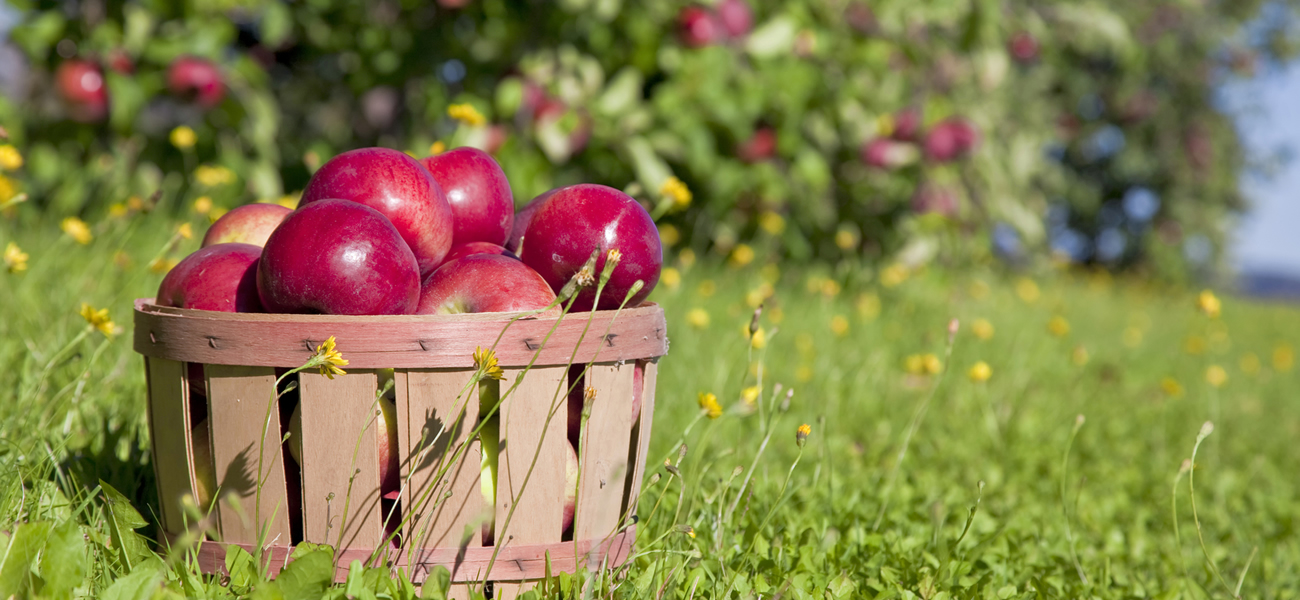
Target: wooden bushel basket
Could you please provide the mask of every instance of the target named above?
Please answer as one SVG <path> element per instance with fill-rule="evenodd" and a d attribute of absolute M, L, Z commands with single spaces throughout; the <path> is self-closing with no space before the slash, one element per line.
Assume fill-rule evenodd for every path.
<path fill-rule="evenodd" d="M 553 572 L 615 567 L 628 559 L 635 536 L 634 517 L 650 436 L 658 358 L 667 352 L 666 322 L 661 307 L 649 303 L 615 312 L 580 313 L 567 315 L 543 345 L 558 316 L 526 318 L 507 326 L 512 315 L 482 314 L 447 316 L 348 316 L 221 313 L 160 307 L 145 298 L 135 303 L 134 349 L 145 357 L 149 399 L 148 412 L 164 530 L 172 538 L 186 529 L 182 498 L 196 492 L 196 455 L 191 426 L 206 418 L 216 479 L 222 488 L 212 511 L 219 540 L 200 543 L 199 562 L 207 572 L 223 571 L 227 544 L 253 550 L 258 542 L 257 513 L 265 530 L 264 547 L 273 574 L 283 567 L 294 544 L 303 541 L 336 546 L 336 579 L 342 580 L 352 559 L 366 560 L 376 548 L 384 548 L 375 566 L 403 567 L 417 584 L 438 564 L 450 569 L 454 586 L 490 580 L 497 598 L 512 597 L 545 575 L 548 560 Z M 463 391 L 475 372 L 473 351 L 490 345 L 507 329 L 495 351 L 506 378 L 501 382 L 500 447 L 495 508 L 487 509 L 480 491 L 479 440 L 469 440 L 462 459 L 438 482 L 432 475 L 439 458 L 467 441 L 479 412 L 476 390 Z M 392 503 L 379 497 L 378 435 L 374 405 L 378 369 L 393 369 L 402 482 L 398 507 L 411 507 L 419 498 L 430 498 L 398 535 L 421 540 L 420 549 L 387 546 L 384 518 Z M 303 464 L 299 467 L 280 443 L 289 421 L 288 395 L 268 413 L 278 373 L 303 365 L 330 335 L 348 363 L 347 374 L 329 379 L 313 370 L 298 373 L 297 402 L 301 405 Z M 571 540 L 560 531 L 565 479 L 567 412 L 565 391 L 573 384 L 597 391 L 578 450 L 581 471 Z M 495 514 L 495 547 L 485 545 L 477 532 L 489 510 Z M 256 487 L 259 448 L 263 448 L 260 503 Z M 532 366 L 514 393 L 504 394 L 531 362 Z M 515 503 L 519 504 L 506 530 L 506 517 Z M 420 444 L 442 431 L 437 444 Z M 642 406 L 634 422 L 633 403 Z"/>

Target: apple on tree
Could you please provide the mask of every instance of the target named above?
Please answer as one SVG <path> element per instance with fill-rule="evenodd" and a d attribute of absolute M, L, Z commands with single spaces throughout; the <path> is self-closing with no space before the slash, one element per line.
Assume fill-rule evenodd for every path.
<path fill-rule="evenodd" d="M 426 276 L 441 264 L 452 243 L 454 228 L 452 210 L 440 185 L 420 162 L 400 151 L 384 148 L 362 148 L 339 154 L 322 165 L 310 179 L 299 202 L 299 209 L 326 199 L 349 200 L 376 210 L 390 221 L 417 259 L 421 276 Z"/>
<path fill-rule="evenodd" d="M 616 189 L 596 184 L 579 184 L 557 190 L 537 208 L 529 223 L 519 251 L 520 259 L 539 273 L 557 293 L 586 264 L 593 250 L 600 251 L 592 277 L 600 277 L 610 250 L 618 250 L 621 258 L 603 291 L 596 307 L 596 285 L 581 288 L 574 301 L 573 310 L 612 309 L 620 307 L 638 280 L 644 286 L 627 301 L 627 306 L 636 306 L 649 294 L 658 282 L 663 260 L 663 251 L 657 228 L 651 216 L 636 200 Z"/>
<path fill-rule="evenodd" d="M 415 255 L 391 222 L 378 211 L 360 203 L 337 199 L 323 199 L 303 205 L 288 215 L 267 241 L 262 251 L 256 277 L 258 294 L 266 311 L 280 313 L 316 313 L 354 315 L 409 314 L 414 311 L 420 296 L 420 274 Z"/>
<path fill-rule="evenodd" d="M 263 312 L 257 289 L 257 269 L 263 250 L 251 244 L 227 243 L 201 248 L 183 259 L 163 277 L 155 299 L 157 305 L 191 309 L 230 312 Z"/>
<path fill-rule="evenodd" d="M 167 80 L 170 91 L 179 96 L 193 98 L 199 105 L 210 109 L 220 103 L 225 93 L 225 87 L 221 73 L 215 64 L 205 59 L 185 55 L 173 61 L 168 69 Z"/>
<path fill-rule="evenodd" d="M 444 191 L 453 216 L 453 247 L 472 242 L 487 242 L 498 245 L 506 243 L 512 230 L 514 215 L 514 200 L 509 183 L 499 164 L 486 152 L 470 147 L 463 147 L 425 158 L 421 161 Z"/>
<path fill-rule="evenodd" d="M 451 314 L 497 312 L 513 312 L 542 309 L 553 303 L 556 297 L 550 285 L 536 271 L 514 258 L 493 254 L 474 254 L 451 262 L 438 269 L 423 284 L 416 314 Z"/>
<path fill-rule="evenodd" d="M 69 59 L 61 63 L 56 72 L 56 85 L 72 119 L 85 123 L 97 122 L 104 119 L 108 112 L 108 96 L 104 78 L 100 68 L 92 62 L 79 59 Z"/>
<path fill-rule="evenodd" d="M 271 234 L 292 210 L 279 204 L 255 203 L 234 208 L 216 220 L 208 230 L 202 241 L 202 248 L 216 244 L 237 242 L 263 247 Z"/>

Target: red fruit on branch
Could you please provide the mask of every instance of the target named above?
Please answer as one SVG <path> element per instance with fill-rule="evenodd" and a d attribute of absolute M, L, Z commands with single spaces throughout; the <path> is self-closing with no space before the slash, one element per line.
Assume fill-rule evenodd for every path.
<path fill-rule="evenodd" d="M 909 107 L 899 111 L 893 116 L 894 124 L 891 136 L 894 140 L 914 142 L 918 140 L 922 122 L 922 116 L 920 110 L 913 107 Z"/>
<path fill-rule="evenodd" d="M 187 56 L 178 58 L 170 65 L 167 76 L 168 85 L 171 92 L 179 96 L 192 99 L 205 108 L 211 108 L 220 103 L 224 96 L 225 87 L 221 73 L 215 64 L 205 59 Z"/>
<path fill-rule="evenodd" d="M 876 138 L 864 144 L 860 152 L 862 161 L 869 166 L 890 170 L 896 169 L 916 161 L 919 154 L 917 147 L 913 144 L 885 138 Z"/>
<path fill-rule="evenodd" d="M 56 73 L 56 86 L 69 111 L 69 115 L 75 120 L 87 123 L 101 121 L 108 115 L 108 96 L 103 75 L 99 67 L 93 63 L 79 59 L 69 59 L 60 64 Z"/>
<path fill-rule="evenodd" d="M 1008 50 L 1012 57 L 1018 62 L 1022 64 L 1030 63 L 1037 59 L 1040 51 L 1040 46 L 1038 41 L 1035 36 L 1027 32 L 1022 31 L 1013 35 L 1008 42 Z"/>
<path fill-rule="evenodd" d="M 958 117 L 952 117 L 938 124 L 927 133 L 923 144 L 926 158 L 936 162 L 945 162 L 953 160 L 970 152 L 978 145 L 980 137 L 978 131 L 967 121 Z"/>
<path fill-rule="evenodd" d="M 921 185 L 912 198 L 911 205 L 912 211 L 919 215 L 932 214 L 938 214 L 950 218 L 956 216 L 959 206 L 958 197 L 953 190 L 945 186 L 928 182 Z"/>
<path fill-rule="evenodd" d="M 750 6 L 743 0 L 721 0 L 715 7 L 718 21 L 722 24 L 724 30 L 727 35 L 734 38 L 745 36 L 752 30 L 753 16 Z"/>
<path fill-rule="evenodd" d="M 759 129 L 737 149 L 737 156 L 743 161 L 749 163 L 761 162 L 770 158 L 775 155 L 777 144 L 777 137 L 775 131 L 768 127 L 764 127 Z"/>
<path fill-rule="evenodd" d="M 715 14 L 701 7 L 691 6 L 682 10 L 678 18 L 679 37 L 684 44 L 690 47 L 697 48 L 713 45 L 722 41 L 726 34 L 726 27 Z"/>

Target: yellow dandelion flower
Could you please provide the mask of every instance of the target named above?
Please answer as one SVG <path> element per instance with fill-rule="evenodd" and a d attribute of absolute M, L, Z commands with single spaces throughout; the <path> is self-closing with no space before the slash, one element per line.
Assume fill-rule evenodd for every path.
<path fill-rule="evenodd" d="M 664 267 L 661 272 L 660 277 L 660 282 L 667 288 L 671 290 L 677 290 L 681 284 L 681 274 L 676 268 L 670 267 Z"/>
<path fill-rule="evenodd" d="M 441 141 L 436 141 L 431 144 L 428 151 L 430 155 L 437 155 L 442 153 L 446 151 L 447 147 L 445 143 Z"/>
<path fill-rule="evenodd" d="M 702 297 L 707 298 L 713 296 L 716 292 L 716 283 L 710 279 L 701 282 L 697 288 L 697 293 Z"/>
<path fill-rule="evenodd" d="M 881 310 L 881 301 L 877 294 L 871 292 L 867 292 L 858 296 L 855 305 L 858 314 L 863 320 L 872 321 L 879 317 Z"/>
<path fill-rule="evenodd" d="M 847 251 L 857 246 L 859 242 L 859 237 L 858 233 L 846 228 L 840 228 L 836 233 L 834 239 L 837 246 L 842 250 Z"/>
<path fill-rule="evenodd" d="M 17 186 L 12 180 L 0 174 L 0 208 L 7 209 L 19 201 L 17 199 L 19 195 Z"/>
<path fill-rule="evenodd" d="M 23 155 L 12 145 L 5 144 L 0 146 L 0 170 L 7 170 L 11 171 L 16 170 L 22 167 L 24 163 Z"/>
<path fill-rule="evenodd" d="M 104 335 L 110 339 L 116 333 L 115 323 L 110 319 L 108 308 L 96 309 L 86 303 L 82 303 L 79 313 L 89 326 L 100 331 Z"/>
<path fill-rule="evenodd" d="M 1071 361 L 1078 366 L 1085 366 L 1089 361 L 1090 355 L 1087 349 L 1081 345 L 1074 348 L 1071 354 Z"/>
<path fill-rule="evenodd" d="M 234 172 L 228 168 L 223 166 L 200 165 L 194 172 L 194 178 L 202 185 L 210 188 L 225 185 L 233 182 L 235 178 Z"/>
<path fill-rule="evenodd" d="M 1239 366 L 1242 372 L 1248 375 L 1255 375 L 1261 370 L 1262 364 L 1258 356 L 1254 353 L 1247 353 L 1239 359 Z"/>
<path fill-rule="evenodd" d="M 17 244 L 13 242 L 9 242 L 4 249 L 3 258 L 6 268 L 11 273 L 19 273 L 27 270 L 27 262 L 30 256 L 21 250 Z"/>
<path fill-rule="evenodd" d="M 779 235 L 785 230 L 786 224 L 785 218 L 778 213 L 769 210 L 761 213 L 758 218 L 759 227 L 771 235 Z"/>
<path fill-rule="evenodd" d="M 176 234 L 180 237 L 187 240 L 193 238 L 193 231 L 191 223 L 182 223 L 178 228 Z"/>
<path fill-rule="evenodd" d="M 830 329 L 837 337 L 843 337 L 849 332 L 849 321 L 842 315 L 834 315 L 830 322 Z"/>
<path fill-rule="evenodd" d="M 200 215 L 207 215 L 212 210 L 213 206 L 211 198 L 207 196 L 201 196 L 193 202 L 192 207 L 195 212 Z"/>
<path fill-rule="evenodd" d="M 919 354 L 905 356 L 904 363 L 904 369 L 906 373 L 913 375 L 920 375 L 924 373 L 924 363 L 923 356 Z"/>
<path fill-rule="evenodd" d="M 1290 345 L 1283 343 L 1276 346 L 1273 351 L 1271 361 L 1274 369 L 1280 372 L 1286 372 L 1291 370 L 1294 365 L 1294 351 Z"/>
<path fill-rule="evenodd" d="M 473 127 L 483 126 L 487 121 L 474 105 L 467 103 L 449 105 L 447 112 L 448 116 L 464 124 Z"/>
<path fill-rule="evenodd" d="M 995 329 L 991 322 L 983 318 L 979 318 L 974 320 L 971 326 L 972 333 L 980 340 L 990 340 L 994 335 Z"/>
<path fill-rule="evenodd" d="M 125 203 L 115 203 L 109 206 L 108 215 L 111 218 L 120 218 L 129 214 L 129 209 Z"/>
<path fill-rule="evenodd" d="M 1196 305 L 1198 310 L 1211 318 L 1218 318 L 1221 313 L 1221 302 L 1212 291 L 1207 289 L 1200 292 L 1197 298 Z"/>
<path fill-rule="evenodd" d="M 705 309 L 696 307 L 690 310 L 686 316 L 687 323 L 691 326 L 697 329 L 704 329 L 708 327 L 710 323 L 710 315 Z"/>
<path fill-rule="evenodd" d="M 1202 337 L 1195 335 L 1191 335 L 1186 338 L 1183 346 L 1186 353 L 1190 355 L 1199 355 L 1204 353 L 1207 348 L 1207 341 Z"/>
<path fill-rule="evenodd" d="M 62 220 L 61 225 L 62 231 L 78 243 L 82 245 L 87 245 L 93 240 L 93 236 L 87 223 L 76 217 L 68 217 Z"/>
<path fill-rule="evenodd" d="M 968 292 L 973 299 L 981 299 L 985 297 L 990 293 L 990 289 L 987 283 L 982 280 L 977 279 L 969 285 L 969 289 Z"/>
<path fill-rule="evenodd" d="M 1048 324 L 1048 330 L 1054 337 L 1063 337 L 1069 334 L 1070 330 L 1070 326 L 1067 320 L 1063 317 L 1058 315 L 1053 317 Z"/>
<path fill-rule="evenodd" d="M 681 234 L 677 227 L 671 224 L 659 224 L 658 231 L 661 242 L 664 247 L 671 247 L 676 245 L 681 239 Z"/>
<path fill-rule="evenodd" d="M 841 291 L 841 286 L 837 281 L 828 278 L 822 281 L 819 291 L 825 296 L 829 298 L 837 296 Z"/>
<path fill-rule="evenodd" d="M 713 419 L 720 417 L 723 411 L 717 400 L 716 395 L 710 392 L 702 392 L 698 394 L 698 404 L 700 409 L 706 414 L 708 418 Z"/>
<path fill-rule="evenodd" d="M 198 139 L 193 129 L 185 125 L 181 125 L 173 129 L 169 135 L 169 139 L 172 145 L 181 150 L 186 150 L 193 147 Z"/>
<path fill-rule="evenodd" d="M 752 408 L 756 406 L 760 393 L 760 388 L 757 386 L 750 386 L 743 389 L 741 395 L 742 402 L 748 407 Z"/>
<path fill-rule="evenodd" d="M 936 375 L 942 371 L 942 363 L 938 357 L 935 354 L 929 353 L 922 356 L 923 373 L 929 375 Z"/>
<path fill-rule="evenodd" d="M 1210 366 L 1206 369 L 1205 376 L 1206 382 L 1216 388 L 1220 387 L 1226 383 L 1228 378 L 1228 374 L 1224 368 L 1216 364 Z"/>
<path fill-rule="evenodd" d="M 473 354 L 473 359 L 477 370 L 481 373 L 483 378 L 487 379 L 500 380 L 504 380 L 504 373 L 502 368 L 498 364 L 498 360 L 494 351 L 488 348 L 484 348 L 480 346 L 476 348 Z"/>
<path fill-rule="evenodd" d="M 767 339 L 765 330 L 761 327 L 760 327 L 755 330 L 751 336 L 748 336 L 751 348 L 756 350 L 760 350 L 766 347 Z M 748 329 L 746 329 L 746 333 L 748 333 Z"/>
<path fill-rule="evenodd" d="M 206 215 L 208 219 L 209 223 L 214 223 L 227 213 L 229 209 L 219 206 L 211 209 L 211 211 Z"/>
<path fill-rule="evenodd" d="M 896 287 L 906 281 L 909 276 L 908 270 L 905 266 L 896 263 L 887 267 L 881 272 L 880 277 L 881 284 L 888 288 Z"/>
<path fill-rule="evenodd" d="M 1027 278 L 1021 278 L 1016 284 L 1016 294 L 1021 300 L 1027 303 L 1033 303 L 1037 301 L 1041 295 L 1039 287 L 1034 281 Z"/>
<path fill-rule="evenodd" d="M 140 211 L 144 210 L 145 206 L 144 200 L 138 196 L 131 196 L 127 199 L 126 208 L 132 211 Z"/>
<path fill-rule="evenodd" d="M 1160 382 L 1161 389 L 1167 397 L 1181 397 L 1184 393 L 1184 388 L 1176 379 L 1166 376 Z"/>
<path fill-rule="evenodd" d="M 734 247 L 729 257 L 729 262 L 731 266 L 738 268 L 746 266 L 753 262 L 755 255 L 753 248 L 746 244 L 741 243 Z"/>
<path fill-rule="evenodd" d="M 173 258 L 160 257 L 151 261 L 148 266 L 151 271 L 158 274 L 164 274 L 168 272 L 178 264 L 178 260 Z"/>
<path fill-rule="evenodd" d="M 693 527 L 686 526 L 685 531 L 686 535 L 692 539 L 695 539 L 696 535 L 695 531 L 694 531 Z"/>
<path fill-rule="evenodd" d="M 696 262 L 696 253 L 691 249 L 687 248 L 682 250 L 678 253 L 678 260 L 682 267 L 688 269 Z"/>
<path fill-rule="evenodd" d="M 672 202 L 675 209 L 680 210 L 687 208 L 691 203 L 693 199 L 693 195 L 690 189 L 680 179 L 675 176 L 669 176 L 661 185 L 659 191 L 660 195 Z"/>
<path fill-rule="evenodd" d="M 796 443 L 799 448 L 803 448 L 805 446 L 807 439 L 811 433 L 811 429 L 808 423 L 804 423 L 797 428 L 796 435 Z"/>
<path fill-rule="evenodd" d="M 1130 326 L 1125 328 L 1122 337 L 1123 344 L 1127 347 L 1133 348 L 1139 346 L 1142 342 L 1144 337 L 1144 333 L 1142 329 L 1135 326 Z"/>
<path fill-rule="evenodd" d="M 335 336 L 331 336 L 316 348 L 316 352 L 312 360 L 319 369 L 320 374 L 325 376 L 332 380 L 334 375 L 345 375 L 346 371 L 341 368 L 348 365 L 349 361 L 343 358 L 341 354 L 336 348 L 336 341 Z"/>
<path fill-rule="evenodd" d="M 970 367 L 967 374 L 970 380 L 977 383 L 987 382 L 991 377 L 992 373 L 991 367 L 985 361 L 979 361 Z"/>

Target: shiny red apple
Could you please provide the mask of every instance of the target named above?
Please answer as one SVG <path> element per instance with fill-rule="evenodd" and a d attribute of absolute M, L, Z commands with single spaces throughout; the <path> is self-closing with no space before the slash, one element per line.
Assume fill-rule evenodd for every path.
<path fill-rule="evenodd" d="M 504 247 L 518 255 L 520 243 L 534 214 L 546 200 L 561 188 L 556 188 L 540 194 L 515 213 L 511 234 Z"/>
<path fill-rule="evenodd" d="M 968 153 L 978 145 L 979 139 L 979 133 L 971 123 L 958 117 L 952 117 L 937 124 L 928 132 L 923 143 L 925 155 L 927 159 L 938 162 L 944 162 L 952 160 Z"/>
<path fill-rule="evenodd" d="M 555 300 L 555 294 L 542 276 L 515 258 L 490 254 L 476 254 L 459 259 L 441 267 L 425 280 L 416 314 L 449 314 L 526 311 L 545 308 Z"/>
<path fill-rule="evenodd" d="M 161 283 L 155 299 L 157 305 L 192 309 L 231 312 L 263 312 L 256 285 L 257 269 L 262 250 L 254 245 L 237 243 L 215 245 L 199 249 L 182 260 L 168 272 Z"/>
<path fill-rule="evenodd" d="M 861 150 L 861 160 L 867 165 L 878 168 L 892 170 L 916 162 L 919 156 L 919 151 L 914 144 L 886 138 L 875 138 L 864 145 Z"/>
<path fill-rule="evenodd" d="M 505 256 L 505 257 L 517 259 L 517 255 L 502 246 L 486 242 L 472 242 L 453 247 L 448 253 L 440 267 L 461 258 L 468 256 L 479 254 L 488 254 Z"/>
<path fill-rule="evenodd" d="M 266 242 L 257 272 L 257 289 L 263 305 L 269 313 L 317 313 L 355 315 L 410 314 L 419 300 L 420 275 L 415 256 L 391 222 L 378 211 L 360 203 L 337 199 L 323 199 L 303 205 L 288 215 Z"/>
<path fill-rule="evenodd" d="M 373 208 L 389 220 L 414 253 L 423 277 L 440 265 L 451 246 L 453 237 L 453 214 L 440 185 L 420 162 L 404 153 L 392 149 L 373 147 L 353 150 L 337 155 L 320 167 L 308 183 L 299 202 L 300 208 L 321 200 L 334 198 L 348 200 Z"/>
<path fill-rule="evenodd" d="M 203 107 L 210 108 L 220 103 L 225 93 L 225 85 L 220 71 L 216 65 L 210 61 L 197 57 L 186 56 L 175 59 L 168 68 L 167 83 L 172 93 L 183 97 L 192 98 Z"/>
<path fill-rule="evenodd" d="M 722 0 L 715 5 L 717 17 L 727 35 L 734 38 L 747 35 L 752 28 L 753 20 L 752 10 L 744 0 Z"/>
<path fill-rule="evenodd" d="M 60 64 L 56 73 L 56 86 L 68 109 L 69 116 L 78 121 L 87 123 L 101 121 L 108 115 L 108 96 L 104 78 L 101 69 L 95 64 L 86 60 L 70 59 Z"/>
<path fill-rule="evenodd" d="M 453 247 L 472 242 L 488 242 L 499 245 L 505 243 L 511 233 L 514 217 L 514 200 L 509 183 L 499 164 L 487 153 L 474 147 L 461 147 L 420 160 L 444 191 L 453 216 L 454 235 L 451 243 Z"/>
<path fill-rule="evenodd" d="M 241 206 L 231 210 L 216 220 L 208 230 L 202 241 L 202 248 L 216 244 L 237 242 L 263 247 L 271 234 L 292 210 L 279 204 L 256 203 Z"/>
<path fill-rule="evenodd" d="M 622 257 L 601 294 L 598 309 L 610 309 L 620 307 L 638 279 L 644 286 L 628 300 L 627 306 L 636 306 L 650 293 L 658 282 L 663 260 L 662 246 L 655 223 L 648 213 L 636 200 L 616 189 L 596 184 L 580 184 L 556 190 L 533 214 L 519 251 L 520 260 L 538 272 L 557 293 L 585 265 L 594 249 L 600 251 L 593 276 L 598 279 L 604 268 L 609 250 L 618 250 Z M 582 288 L 573 304 L 574 310 L 591 310 L 595 303 L 596 285 Z"/>

